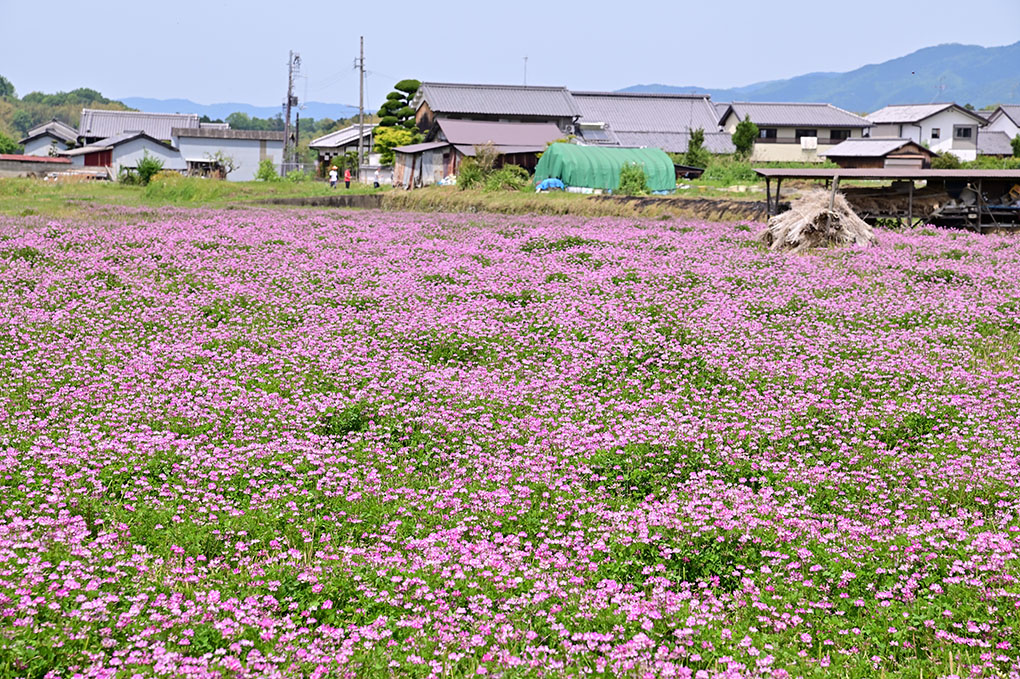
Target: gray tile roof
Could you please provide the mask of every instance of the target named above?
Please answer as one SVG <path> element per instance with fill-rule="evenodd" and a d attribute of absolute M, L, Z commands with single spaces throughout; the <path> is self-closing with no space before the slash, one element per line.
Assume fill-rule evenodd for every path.
<path fill-rule="evenodd" d="M 46 134 L 62 140 L 66 142 L 72 142 L 76 141 L 78 135 L 76 130 L 70 126 L 56 119 L 52 120 L 37 126 L 29 130 L 27 136 L 18 143 L 22 144 L 31 139 Z"/>
<path fill-rule="evenodd" d="M 445 139 L 453 144 L 471 146 L 490 143 L 496 146 L 535 147 L 542 149 L 549 143 L 565 136 L 554 123 L 515 123 L 462 120 L 440 119 L 438 124 Z"/>
<path fill-rule="evenodd" d="M 977 141 L 977 150 L 979 155 L 1011 156 L 1013 151 L 1010 139 L 1007 133 L 1000 131 L 979 131 Z"/>
<path fill-rule="evenodd" d="M 821 128 L 839 127 L 844 128 L 865 128 L 871 125 L 866 119 L 827 103 L 806 103 L 784 102 L 775 103 L 753 102 L 732 102 L 726 112 L 732 110 L 741 121 L 748 116 L 758 126 Z"/>
<path fill-rule="evenodd" d="M 873 124 L 914 123 L 928 118 L 950 108 L 954 108 L 972 117 L 977 121 L 985 121 L 982 117 L 976 113 L 968 110 L 953 103 L 934 103 L 930 104 L 893 105 L 887 106 L 866 116 L 867 120 Z"/>
<path fill-rule="evenodd" d="M 312 140 L 309 144 L 310 148 L 334 149 L 346 146 L 352 143 L 356 143 L 359 136 L 359 125 L 352 125 Z M 367 123 L 364 125 L 365 137 L 370 137 L 377 124 Z"/>
<path fill-rule="evenodd" d="M 666 152 L 681 153 L 688 151 L 689 135 L 686 131 L 680 132 L 636 132 L 625 131 L 614 133 L 621 147 L 646 147 L 659 148 Z M 717 154 L 731 154 L 735 152 L 730 135 L 723 132 L 705 132 L 705 141 L 704 146 L 709 152 Z"/>
<path fill-rule="evenodd" d="M 127 131 L 100 140 L 86 146 L 58 152 L 62 156 L 73 156 L 113 149 L 116 146 L 137 138 L 144 138 L 154 143 L 172 150 L 176 150 L 173 146 L 151 136 L 141 131 Z"/>
<path fill-rule="evenodd" d="M 79 126 L 79 134 L 83 136 L 104 138 L 113 136 L 129 130 L 139 130 L 156 139 L 169 140 L 172 135 L 172 128 L 199 128 L 199 118 L 197 114 L 156 113 L 83 109 Z"/>
<path fill-rule="evenodd" d="M 899 138 L 854 138 L 843 141 L 824 152 L 819 153 L 820 156 L 831 157 L 860 157 L 869 158 L 882 157 L 908 145 L 917 145 L 912 140 Z"/>
<path fill-rule="evenodd" d="M 573 96 L 581 113 L 580 123 L 605 123 L 614 133 L 629 132 L 655 132 L 674 133 L 685 132 L 689 129 L 703 129 L 706 133 L 719 131 L 716 109 L 706 95 L 692 95 L 574 92 Z"/>
<path fill-rule="evenodd" d="M 998 108 L 1019 127 L 1020 125 L 1020 105 L 1003 105 Z"/>
<path fill-rule="evenodd" d="M 424 100 L 435 113 L 542 116 L 572 118 L 579 114 L 566 87 L 551 87 L 444 83 L 426 82 L 421 85 L 415 98 L 414 107 L 418 107 Z"/>

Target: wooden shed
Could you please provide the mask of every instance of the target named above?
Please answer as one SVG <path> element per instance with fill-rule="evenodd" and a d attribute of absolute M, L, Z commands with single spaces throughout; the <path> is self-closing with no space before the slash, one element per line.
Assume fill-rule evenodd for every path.
<path fill-rule="evenodd" d="M 909 139 L 895 138 L 857 138 L 844 141 L 819 155 L 835 163 L 841 168 L 864 169 L 898 168 L 913 169 L 928 168 L 936 154 L 929 149 Z"/>

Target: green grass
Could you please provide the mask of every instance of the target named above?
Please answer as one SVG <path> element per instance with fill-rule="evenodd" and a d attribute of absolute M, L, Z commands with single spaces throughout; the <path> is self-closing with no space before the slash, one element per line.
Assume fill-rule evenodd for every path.
<path fill-rule="evenodd" d="M 133 186 L 110 182 L 45 182 L 37 179 L 15 178 L 0 178 L 0 214 L 27 216 L 32 215 L 70 217 L 80 213 L 82 207 L 88 205 L 113 205 L 133 207 L 155 207 L 165 205 L 220 208 L 239 203 L 251 203 L 274 198 L 331 196 L 347 193 L 377 193 L 385 190 L 352 183 L 352 189 L 330 189 L 327 183 L 319 181 L 293 182 L 283 180 L 270 183 L 256 181 L 246 182 L 230 182 L 188 177 L 157 178 L 147 186 Z"/>

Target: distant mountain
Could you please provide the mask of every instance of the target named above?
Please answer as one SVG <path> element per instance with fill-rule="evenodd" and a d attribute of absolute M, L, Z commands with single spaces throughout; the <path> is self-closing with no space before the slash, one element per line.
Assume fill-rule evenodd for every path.
<path fill-rule="evenodd" d="M 1011 45 L 999 47 L 947 44 L 924 48 L 904 56 L 878 64 L 868 65 L 845 73 L 815 72 L 783 80 L 766 81 L 728 89 L 715 89 L 696 86 L 638 85 L 620 90 L 626 92 L 685 93 L 707 93 L 717 102 L 749 101 L 827 102 L 848 110 L 860 113 L 871 112 L 890 104 L 945 102 L 953 101 L 961 105 L 970 103 L 979 108 L 997 104 L 1020 103 L 1020 41 Z"/>
<path fill-rule="evenodd" d="M 258 106 L 242 103 L 221 103 L 204 105 L 185 99 L 159 99 L 136 97 L 127 97 L 119 100 L 129 107 L 148 112 L 195 113 L 199 115 L 206 115 L 213 119 L 224 119 L 233 112 L 242 112 L 252 117 L 271 118 L 282 113 L 282 106 Z M 301 117 L 318 119 L 327 118 L 335 119 L 348 118 L 357 115 L 358 109 L 347 105 L 318 102 L 307 102 L 300 110 Z"/>

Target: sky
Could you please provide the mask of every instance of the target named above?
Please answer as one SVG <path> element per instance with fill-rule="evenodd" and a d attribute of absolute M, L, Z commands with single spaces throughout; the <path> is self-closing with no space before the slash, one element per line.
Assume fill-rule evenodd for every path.
<path fill-rule="evenodd" d="M 364 36 L 367 77 L 366 107 L 375 109 L 398 79 L 515 84 L 525 82 L 535 85 L 561 85 L 580 90 L 613 90 L 648 83 L 725 88 L 819 71 L 844 71 L 894 58 L 927 46 L 951 42 L 989 46 L 1008 45 L 1020 40 L 1020 0 L 987 0 L 976 4 L 953 0 L 858 0 L 836 3 L 801 0 L 705 1 L 587 0 L 583 3 L 513 2 L 446 0 L 439 2 L 266 2 L 262 0 L 178 0 L 168 3 L 139 0 L 100 0 L 96 4 L 49 0 L 44 11 L 24 0 L 0 0 L 0 22 L 8 27 L 0 41 L 0 74 L 12 81 L 20 96 L 31 91 L 56 92 L 87 86 L 111 97 L 186 98 L 201 104 L 240 102 L 262 106 L 279 105 L 286 93 L 288 50 L 299 52 L 303 64 L 295 93 L 303 100 L 358 105 L 358 80 L 354 66 L 360 36 Z"/>

